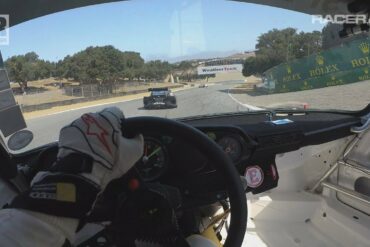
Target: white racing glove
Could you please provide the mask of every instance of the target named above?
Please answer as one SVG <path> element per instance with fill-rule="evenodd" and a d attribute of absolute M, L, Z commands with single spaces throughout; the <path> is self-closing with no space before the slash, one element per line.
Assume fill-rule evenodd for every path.
<path fill-rule="evenodd" d="M 16 197 L 11 204 L 12 214 L 18 216 L 23 214 L 22 218 L 30 222 L 30 218 L 52 228 L 43 230 L 51 237 L 50 229 L 55 228 L 55 235 L 62 235 L 71 241 L 78 224 L 78 220 L 85 216 L 90 210 L 99 192 L 103 190 L 110 181 L 121 176 L 127 172 L 143 154 L 143 136 L 139 135 L 132 139 L 124 138 L 121 130 L 122 126 L 123 114 L 119 109 L 114 107 L 105 109 L 98 113 L 91 113 L 85 114 L 60 131 L 59 150 L 56 162 L 49 172 L 39 172 L 32 181 L 30 190 Z M 27 228 L 26 235 L 33 226 L 23 226 Z M 46 245 L 56 243 L 45 240 Z M 17 223 L 18 231 L 22 232 L 22 228 Z M 39 242 L 34 246 L 45 246 Z M 36 228 L 39 233 L 42 229 Z M 21 247 L 24 244 L 20 242 Z"/>
<path fill-rule="evenodd" d="M 142 134 L 132 139 L 127 139 L 122 136 L 122 122 L 124 118 L 122 111 L 115 107 L 110 107 L 98 113 L 90 113 L 82 116 L 70 125 L 63 128 L 60 133 L 59 144 L 59 150 L 57 158 L 60 162 L 60 169 L 66 169 L 70 168 L 70 173 L 76 168 L 75 164 L 72 164 L 75 158 L 80 159 L 84 156 L 91 157 L 93 161 L 92 170 L 87 172 L 82 170 L 89 167 L 81 167 L 81 175 L 92 181 L 103 190 L 110 181 L 119 177 L 126 173 L 139 159 L 142 156 L 144 143 Z M 39 181 L 37 175 L 34 180 Z M 83 166 L 86 164 L 80 164 Z"/>

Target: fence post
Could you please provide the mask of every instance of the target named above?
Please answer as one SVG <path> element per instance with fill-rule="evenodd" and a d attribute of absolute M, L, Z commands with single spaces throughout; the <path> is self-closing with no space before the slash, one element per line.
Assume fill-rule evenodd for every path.
<path fill-rule="evenodd" d="M 81 94 L 83 98 L 84 96 L 84 88 L 85 87 L 81 86 Z"/>

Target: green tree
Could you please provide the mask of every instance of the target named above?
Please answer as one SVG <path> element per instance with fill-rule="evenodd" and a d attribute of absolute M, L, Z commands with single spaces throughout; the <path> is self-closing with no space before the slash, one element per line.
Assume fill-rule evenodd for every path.
<path fill-rule="evenodd" d="M 309 33 L 302 32 L 298 33 L 296 29 L 292 28 L 287 28 L 282 30 L 274 29 L 259 36 L 256 45 L 256 57 L 247 59 L 244 63 L 243 74 L 247 76 L 254 74 L 261 74 L 268 69 L 284 62 L 288 62 L 294 59 L 303 57 L 321 51 L 322 39 L 321 32 L 316 31 Z"/>
<path fill-rule="evenodd" d="M 250 57 L 245 60 L 242 72 L 245 77 L 250 76 L 256 73 L 256 57 Z"/>
<path fill-rule="evenodd" d="M 343 29 L 343 25 L 339 24 L 329 23 L 322 29 L 322 39 L 323 37 L 322 44 L 322 49 L 326 50 L 334 47 L 342 45 L 342 44 L 350 42 L 354 40 L 364 38 L 369 36 L 369 33 L 363 32 L 365 33 L 360 33 L 346 37 L 341 37 L 339 36 L 339 32 Z"/>
<path fill-rule="evenodd" d="M 141 74 L 143 70 L 144 64 L 144 59 L 141 58 L 140 53 L 130 51 L 126 51 L 124 52 L 123 52 L 121 57 L 123 68 L 124 66 L 123 75 L 127 78 L 129 78 L 129 80 L 140 77 Z"/>
<path fill-rule="evenodd" d="M 343 41 L 342 40 L 339 36 L 339 32 L 342 30 L 343 26 L 344 25 L 329 23 L 322 29 L 323 41 L 323 43 L 322 48 L 325 50 L 339 45 L 342 44 Z"/>
<path fill-rule="evenodd" d="M 51 62 L 40 59 L 36 52 L 31 52 L 24 55 L 14 56 L 10 58 L 5 62 L 10 76 L 12 80 L 18 82 L 24 92 L 27 88 L 27 81 L 46 78 L 53 76 L 59 79 L 65 78 L 72 79 L 81 83 L 90 84 L 110 84 L 118 82 L 122 82 L 126 79 L 130 80 L 144 77 L 148 79 L 162 80 L 172 71 L 173 66 L 167 62 L 158 60 L 154 61 L 150 61 L 146 63 L 139 53 L 131 51 L 121 51 L 109 45 L 105 46 L 91 46 L 70 56 L 70 54 L 63 59 L 56 62 Z M 190 66 L 183 63 L 182 67 L 187 68 Z"/>
<path fill-rule="evenodd" d="M 143 73 L 144 61 L 138 52 L 123 52 L 111 46 L 104 46 L 102 47 L 89 47 L 84 50 L 77 53 L 72 56 L 65 57 L 63 61 L 57 63 L 57 67 L 56 72 L 59 77 L 63 77 L 72 78 L 83 83 L 98 83 L 102 84 L 107 83 L 113 83 L 126 78 L 132 79 L 140 77 L 141 73 Z"/>
<path fill-rule="evenodd" d="M 294 45 L 294 49 L 293 54 L 294 54 L 294 58 L 299 58 L 311 55 L 320 52 L 322 48 L 322 33 L 318 31 L 308 33 L 302 32 L 297 35 L 295 39 Z"/>
<path fill-rule="evenodd" d="M 37 70 L 37 62 L 38 56 L 33 51 L 32 53 L 28 53 L 24 55 L 13 56 L 6 60 L 5 63 L 6 68 L 11 81 L 18 83 L 21 89 L 24 93 L 27 91 L 28 87 L 28 81 L 33 80 L 35 79 L 35 75 Z"/>
<path fill-rule="evenodd" d="M 176 70 L 181 71 L 180 78 L 180 79 L 185 80 L 189 82 L 194 78 L 196 77 L 196 71 L 195 73 L 196 65 L 189 61 L 182 61 L 176 66 L 175 67 Z"/>
<path fill-rule="evenodd" d="M 163 80 L 167 75 L 171 73 L 172 67 L 169 63 L 165 61 L 156 60 L 154 61 L 150 61 L 145 64 L 144 72 L 143 76 L 147 79 Z"/>
<path fill-rule="evenodd" d="M 55 64 L 48 61 L 43 60 L 39 59 L 39 56 L 34 52 L 30 52 L 23 55 L 13 56 L 6 60 L 5 64 L 11 81 L 17 82 L 19 84 L 22 91 L 26 92 L 28 88 L 28 81 L 42 79 L 51 77 L 55 72 Z"/>
<path fill-rule="evenodd" d="M 256 57 L 261 56 L 265 56 L 271 58 L 271 61 L 275 63 L 279 63 L 287 61 L 294 57 L 293 50 L 292 48 L 295 42 L 295 39 L 297 35 L 296 30 L 292 28 L 287 28 L 282 30 L 274 29 L 270 31 L 259 36 L 257 41 L 256 48 L 257 49 L 256 53 Z"/>

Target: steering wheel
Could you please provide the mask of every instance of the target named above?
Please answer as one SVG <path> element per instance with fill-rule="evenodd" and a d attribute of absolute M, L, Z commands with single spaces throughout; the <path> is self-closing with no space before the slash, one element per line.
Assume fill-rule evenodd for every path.
<path fill-rule="evenodd" d="M 204 133 L 189 125 L 176 121 L 168 119 L 156 117 L 136 117 L 126 119 L 123 125 L 123 132 L 125 136 L 130 137 L 136 135 L 134 134 L 148 131 L 181 138 L 191 144 L 207 157 L 212 163 L 217 171 L 223 175 L 230 202 L 231 212 L 231 217 L 228 234 L 224 246 L 227 247 L 240 247 L 242 244 L 246 230 L 247 212 L 246 199 L 242 185 L 240 181 L 240 177 L 232 162 L 218 145 L 204 134 Z"/>

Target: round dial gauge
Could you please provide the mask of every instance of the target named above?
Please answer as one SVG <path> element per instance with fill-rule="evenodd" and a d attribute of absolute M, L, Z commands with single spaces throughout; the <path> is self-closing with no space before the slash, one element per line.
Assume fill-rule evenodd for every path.
<path fill-rule="evenodd" d="M 137 164 L 137 168 L 140 174 L 145 181 L 151 181 L 156 179 L 160 177 L 165 171 L 167 167 L 167 152 L 164 146 L 158 141 L 152 138 L 146 138 L 144 146 L 144 154 Z"/>
<path fill-rule="evenodd" d="M 218 140 L 218 143 L 220 146 L 224 151 L 231 159 L 233 161 L 237 161 L 241 156 L 242 152 L 242 148 L 241 144 L 235 137 L 229 136 L 225 136 Z"/>

